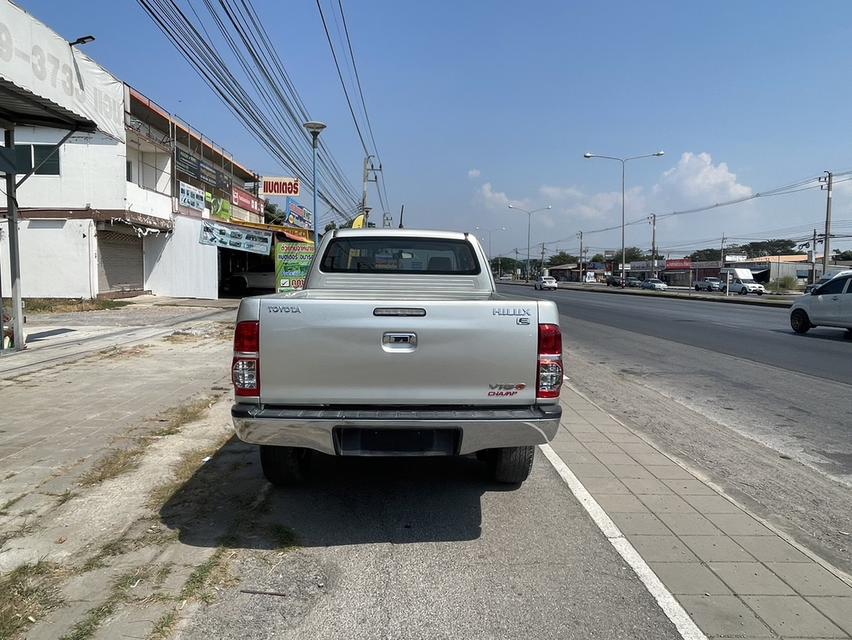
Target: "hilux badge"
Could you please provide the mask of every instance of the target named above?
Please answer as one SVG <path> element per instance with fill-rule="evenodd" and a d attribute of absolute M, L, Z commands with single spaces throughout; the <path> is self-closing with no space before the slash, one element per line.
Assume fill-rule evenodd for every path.
<path fill-rule="evenodd" d="M 493 315 L 498 316 L 508 316 L 512 317 L 519 316 L 532 316 L 530 309 L 520 308 L 494 308 L 493 311 Z"/>

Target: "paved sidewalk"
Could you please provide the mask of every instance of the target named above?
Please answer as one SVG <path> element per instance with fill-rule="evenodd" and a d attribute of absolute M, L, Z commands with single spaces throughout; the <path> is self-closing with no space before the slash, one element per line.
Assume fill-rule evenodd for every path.
<path fill-rule="evenodd" d="M 551 446 L 708 637 L 731 638 L 852 638 L 852 589 L 847 578 L 790 543 L 711 486 L 631 431 L 566 384 L 562 392 L 563 415 L 561 427 Z"/>

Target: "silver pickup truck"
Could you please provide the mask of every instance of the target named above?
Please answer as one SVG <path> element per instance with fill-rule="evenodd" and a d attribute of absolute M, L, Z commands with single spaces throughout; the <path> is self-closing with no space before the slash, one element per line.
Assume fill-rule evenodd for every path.
<path fill-rule="evenodd" d="M 438 456 L 475 454 L 486 462 L 495 481 L 518 484 L 528 478 L 536 446 L 554 438 L 561 414 L 559 395 L 563 380 L 562 343 L 555 303 L 498 294 L 482 246 L 472 235 L 456 232 L 375 229 L 334 230 L 324 237 L 301 292 L 244 298 L 240 304 L 235 332 L 232 372 L 236 400 L 231 412 L 239 439 L 259 445 L 262 470 L 269 481 L 281 486 L 305 480 L 313 452 L 338 456 Z"/>

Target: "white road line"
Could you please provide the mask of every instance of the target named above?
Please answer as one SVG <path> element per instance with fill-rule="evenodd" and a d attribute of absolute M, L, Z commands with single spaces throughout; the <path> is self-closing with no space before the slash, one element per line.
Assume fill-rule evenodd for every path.
<path fill-rule="evenodd" d="M 708 640 L 704 634 L 633 546 L 623 535 L 616 525 L 560 457 L 548 444 L 542 444 L 540 448 L 576 498 L 622 558 L 626 561 L 672 623 L 684 640 Z"/>

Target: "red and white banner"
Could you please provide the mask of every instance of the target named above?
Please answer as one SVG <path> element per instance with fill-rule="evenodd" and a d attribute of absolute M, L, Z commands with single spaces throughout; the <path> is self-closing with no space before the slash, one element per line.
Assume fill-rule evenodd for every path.
<path fill-rule="evenodd" d="M 300 182 L 299 178 L 285 177 L 262 177 L 260 194 L 266 196 L 291 196 L 298 197 L 300 194 Z"/>
<path fill-rule="evenodd" d="M 246 190 L 233 186 L 232 189 L 232 203 L 237 206 L 248 211 L 258 214 L 263 214 L 263 207 L 261 201 Z"/>
<path fill-rule="evenodd" d="M 690 269 L 692 265 L 691 259 L 687 258 L 681 259 L 670 259 L 666 260 L 665 267 L 668 270 L 686 269 Z"/>

